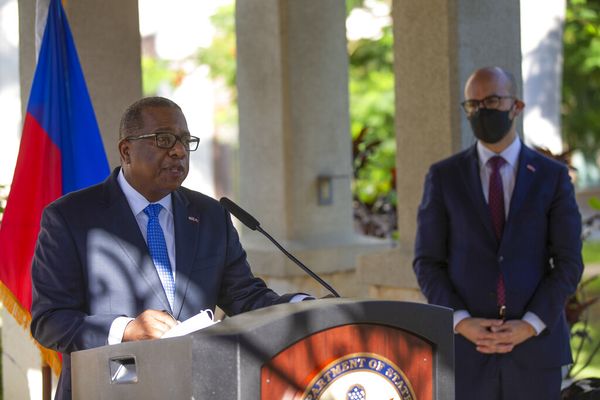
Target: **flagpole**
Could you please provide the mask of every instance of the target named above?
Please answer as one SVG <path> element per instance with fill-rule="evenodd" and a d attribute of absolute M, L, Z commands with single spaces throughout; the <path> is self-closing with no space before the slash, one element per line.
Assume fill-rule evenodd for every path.
<path fill-rule="evenodd" d="M 43 360 L 41 369 L 42 373 L 42 400 L 51 400 L 52 384 L 52 371 L 50 366 Z"/>
<path fill-rule="evenodd" d="M 35 52 L 36 64 L 38 59 L 42 41 L 46 24 L 50 0 L 36 0 L 36 4 L 35 41 Z"/>

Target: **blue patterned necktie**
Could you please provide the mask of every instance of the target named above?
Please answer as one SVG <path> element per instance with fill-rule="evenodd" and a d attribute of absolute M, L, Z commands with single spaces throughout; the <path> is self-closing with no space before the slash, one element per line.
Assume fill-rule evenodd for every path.
<path fill-rule="evenodd" d="M 149 204 L 143 211 L 149 218 L 147 229 L 147 240 L 149 251 L 156 268 L 172 310 L 174 308 L 175 284 L 170 263 L 163 231 L 159 223 L 158 217 L 163 207 L 159 204 Z"/>

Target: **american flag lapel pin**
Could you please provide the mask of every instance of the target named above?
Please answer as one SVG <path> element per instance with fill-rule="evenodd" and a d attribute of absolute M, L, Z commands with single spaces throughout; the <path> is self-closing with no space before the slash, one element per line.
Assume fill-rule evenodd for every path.
<path fill-rule="evenodd" d="M 193 222 L 195 223 L 199 223 L 199 219 L 195 217 L 191 216 L 188 216 L 188 220 Z"/>
<path fill-rule="evenodd" d="M 533 165 L 529 164 L 526 165 L 528 166 L 526 166 L 528 170 L 532 171 L 530 172 L 535 172 L 536 170 L 536 169 Z"/>

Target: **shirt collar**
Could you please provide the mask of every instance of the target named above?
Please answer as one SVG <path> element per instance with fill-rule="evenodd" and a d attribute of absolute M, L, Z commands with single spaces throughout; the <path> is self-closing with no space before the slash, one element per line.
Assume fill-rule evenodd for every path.
<path fill-rule="evenodd" d="M 520 138 L 516 134 L 515 140 L 505 149 L 499 154 L 494 153 L 487 148 L 478 140 L 477 143 L 477 151 L 479 160 L 481 165 L 486 165 L 490 158 L 494 156 L 499 155 L 503 157 L 509 165 L 510 164 L 513 168 L 516 168 L 518 161 L 519 154 L 521 149 L 521 143 Z"/>
<path fill-rule="evenodd" d="M 144 210 L 150 203 L 146 198 L 131 186 L 124 176 L 122 168 L 118 175 L 117 179 L 120 186 L 129 204 L 132 211 L 136 216 Z M 157 203 L 161 204 L 168 212 L 172 214 L 172 210 L 171 193 L 161 199 Z"/>

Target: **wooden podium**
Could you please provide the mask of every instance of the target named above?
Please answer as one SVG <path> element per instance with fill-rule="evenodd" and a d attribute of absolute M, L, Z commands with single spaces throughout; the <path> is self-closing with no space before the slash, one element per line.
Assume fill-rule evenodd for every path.
<path fill-rule="evenodd" d="M 454 399 L 454 362 L 452 313 L 449 309 L 417 303 L 368 300 L 329 299 L 274 306 L 232 317 L 208 328 L 182 337 L 120 344 L 72 353 L 73 399 L 205 399 L 276 400 L 390 399 L 447 400 Z"/>

